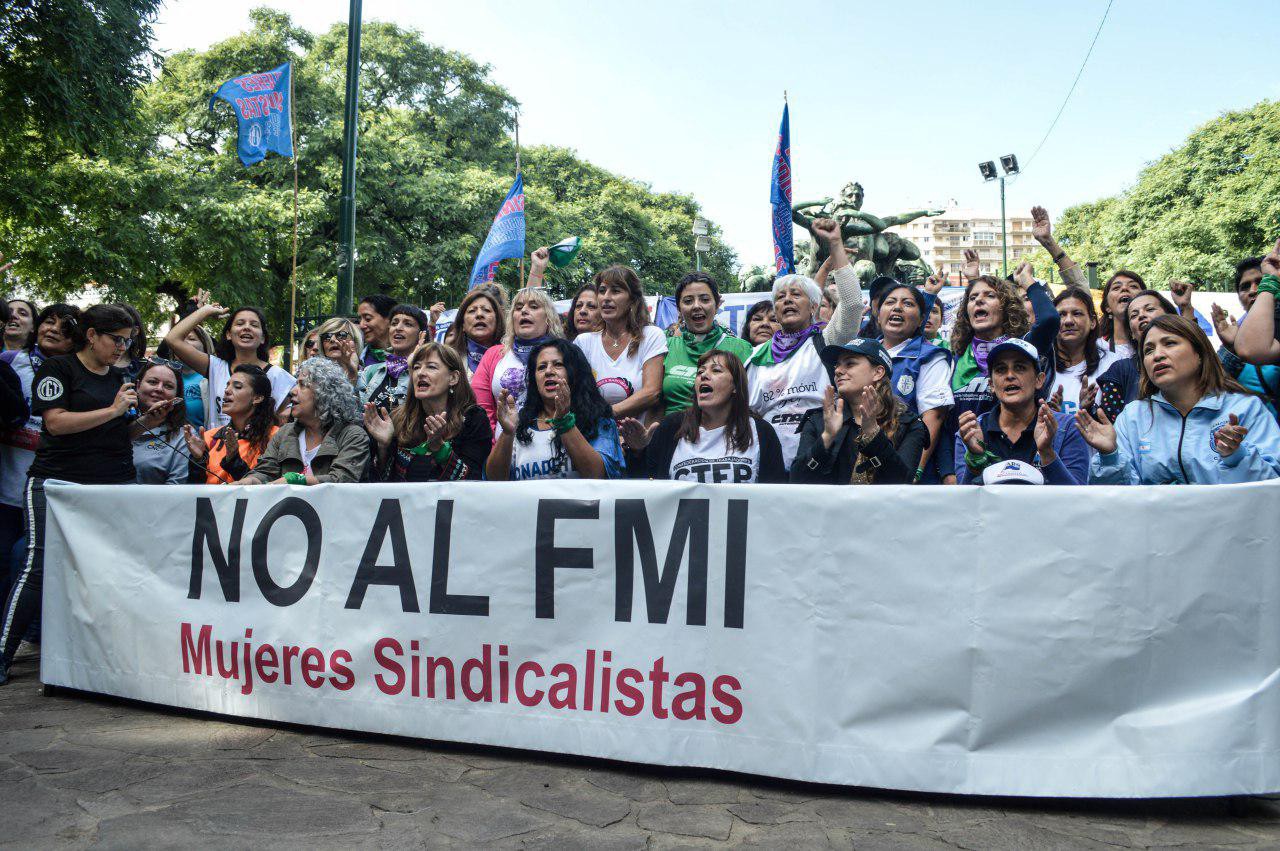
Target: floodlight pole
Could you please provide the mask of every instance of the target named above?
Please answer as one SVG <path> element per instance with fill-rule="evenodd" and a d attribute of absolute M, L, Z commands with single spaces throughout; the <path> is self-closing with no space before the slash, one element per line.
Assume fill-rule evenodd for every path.
<path fill-rule="evenodd" d="M 1008 275 L 1008 267 L 1007 222 L 1006 216 L 1005 181 L 1005 176 L 999 176 L 1000 192 L 1001 214 L 1002 252 L 1002 277 Z"/>
<path fill-rule="evenodd" d="M 357 120 L 362 12 L 362 0 L 350 0 L 346 74 L 343 147 L 338 254 L 338 278 L 334 313 L 338 316 L 349 315 L 353 308 L 355 249 L 355 192 L 357 145 Z"/>

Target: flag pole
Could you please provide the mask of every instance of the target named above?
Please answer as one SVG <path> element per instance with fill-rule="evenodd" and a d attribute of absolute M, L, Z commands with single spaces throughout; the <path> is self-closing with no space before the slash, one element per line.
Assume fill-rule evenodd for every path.
<path fill-rule="evenodd" d="M 293 225 L 291 282 L 291 303 L 289 329 L 289 365 L 293 365 L 296 329 L 296 308 L 297 296 L 296 277 L 298 246 L 299 218 L 298 209 L 299 182 L 298 173 L 298 153 L 296 142 L 294 100 L 293 70 L 290 64 L 290 90 L 289 94 L 291 143 L 293 164 Z"/>
<path fill-rule="evenodd" d="M 515 148 L 516 166 L 517 178 L 520 174 L 521 170 L 518 110 L 515 116 Z M 519 275 L 517 290 L 522 289 L 525 285 L 525 260 L 523 252 L 520 258 Z"/>

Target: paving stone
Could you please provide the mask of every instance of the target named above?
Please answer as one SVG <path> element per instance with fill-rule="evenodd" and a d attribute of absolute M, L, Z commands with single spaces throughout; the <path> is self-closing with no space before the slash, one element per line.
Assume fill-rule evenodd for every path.
<path fill-rule="evenodd" d="M 684 836 L 723 840 L 728 839 L 733 822 L 732 816 L 720 806 L 679 805 L 671 803 L 657 803 L 643 806 L 637 817 L 638 826 L 647 830 Z"/>
<path fill-rule="evenodd" d="M 675 804 L 713 804 L 734 803 L 739 801 L 742 791 L 741 786 L 726 782 L 692 779 L 668 779 L 665 783 L 669 800 Z"/>
<path fill-rule="evenodd" d="M 414 815 L 422 829 L 432 834 L 437 833 L 467 843 L 490 843 L 527 834 L 550 826 L 555 822 L 544 813 L 533 810 L 514 800 L 497 797 L 467 784 L 454 784 L 436 789 L 436 795 L 428 805 Z"/>
<path fill-rule="evenodd" d="M 518 800 L 532 808 L 545 811 L 597 827 L 603 827 L 616 823 L 629 815 L 632 809 L 630 801 L 586 783 L 581 776 L 581 771 L 540 766 L 509 766 L 501 769 L 473 774 L 467 780 L 493 794 Z"/>
<path fill-rule="evenodd" d="M 107 765 L 120 765 L 126 761 L 127 756 L 116 751 L 103 749 L 70 745 L 64 745 L 57 747 L 46 747 L 38 750 L 15 753 L 11 756 L 15 761 L 39 773 L 69 772 L 90 768 L 100 768 Z"/>
<path fill-rule="evenodd" d="M 667 799 L 667 788 L 659 779 L 643 774 L 631 774 L 623 771 L 593 768 L 585 771 L 584 780 L 593 786 L 634 801 L 641 802 Z"/>
<path fill-rule="evenodd" d="M 760 800 L 728 805 L 727 810 L 745 822 L 756 825 L 774 825 L 813 818 L 813 813 L 801 811 L 800 805 L 784 802 Z"/>
<path fill-rule="evenodd" d="M 376 830 L 377 823 L 367 805 L 336 795 L 312 794 L 268 785 L 258 780 L 252 780 L 244 784 L 213 791 L 179 802 L 159 811 L 179 823 L 193 824 L 208 833 L 256 837 L 265 841 L 277 838 L 318 837 L 334 838 L 370 834 Z"/>
<path fill-rule="evenodd" d="M 254 775 L 257 768 L 255 763 L 218 760 L 185 761 L 167 765 L 162 772 L 134 784 L 123 790 L 122 794 L 137 805 L 147 807 L 173 803 L 194 796 L 208 794 L 225 786 L 244 781 Z"/>
<path fill-rule="evenodd" d="M 0 801 L 3 807 L 3 819 L 0 823 L 0 841 L 13 847 L 32 847 L 52 845 L 54 840 L 65 847 L 83 844 L 80 840 L 89 835 L 94 826 L 94 819 L 79 807 L 73 795 L 44 784 L 37 776 L 16 782 L 0 783 Z"/>

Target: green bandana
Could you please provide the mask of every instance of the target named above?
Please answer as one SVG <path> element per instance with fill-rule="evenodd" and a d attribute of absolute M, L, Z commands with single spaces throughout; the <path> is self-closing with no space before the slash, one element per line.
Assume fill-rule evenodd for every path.
<path fill-rule="evenodd" d="M 716 348 L 721 339 L 727 333 L 725 328 L 717 322 L 713 322 L 712 330 L 700 337 L 686 330 L 681 332 L 682 337 L 686 350 L 691 358 L 696 362 L 703 354 Z"/>

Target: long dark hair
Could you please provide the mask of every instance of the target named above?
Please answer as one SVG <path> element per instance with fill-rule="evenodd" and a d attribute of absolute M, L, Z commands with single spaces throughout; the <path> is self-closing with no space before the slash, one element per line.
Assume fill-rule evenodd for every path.
<path fill-rule="evenodd" d="M 531 443 L 531 432 L 543 407 L 543 401 L 537 385 L 537 363 L 541 352 L 548 348 L 555 348 L 561 356 L 565 367 L 570 396 L 570 409 L 575 416 L 577 428 L 588 441 L 597 436 L 601 421 L 612 418 L 612 409 L 599 392 L 590 363 L 576 345 L 563 339 L 555 338 L 536 345 L 530 353 L 526 373 L 526 394 L 524 404 L 519 413 L 516 437 L 523 444 Z"/>
<path fill-rule="evenodd" d="M 576 327 L 574 318 L 581 298 L 583 294 L 589 292 L 597 295 L 597 289 L 595 283 L 590 283 L 583 286 L 577 291 L 572 299 L 564 320 L 565 339 L 574 340 L 578 336 L 579 332 Z"/>
<path fill-rule="evenodd" d="M 704 365 L 713 360 L 718 360 L 730 374 L 733 385 L 733 391 L 730 397 L 728 417 L 726 423 L 726 446 L 731 451 L 744 452 L 750 448 L 753 442 L 751 423 L 751 414 L 748 403 L 748 384 L 746 371 L 741 361 L 730 352 L 714 349 L 703 354 L 697 362 L 697 370 L 701 371 Z M 676 440 L 687 440 L 695 444 L 699 438 L 703 414 L 695 391 L 692 406 L 686 410 L 676 435 Z"/>
<path fill-rule="evenodd" d="M 1148 291 L 1145 282 L 1139 274 L 1130 270 L 1120 269 L 1113 273 L 1104 284 L 1100 300 L 1102 313 L 1100 324 L 1099 336 L 1107 340 L 1111 351 L 1115 351 L 1115 329 L 1116 317 L 1109 311 L 1108 298 L 1111 289 L 1117 280 L 1122 277 L 1132 280 L 1138 284 L 1141 291 Z M 1121 317 L 1127 331 L 1128 317 Z M 1131 340 L 1131 345 L 1135 342 Z"/>
<path fill-rule="evenodd" d="M 631 268 L 624 265 L 617 264 L 604 268 L 593 277 L 598 293 L 605 285 L 620 286 L 628 291 L 630 298 L 630 305 L 625 321 L 625 327 L 631 338 L 627 350 L 628 356 L 634 356 L 642 340 L 645 327 L 651 323 L 645 298 L 645 291 L 637 273 Z"/>
<path fill-rule="evenodd" d="M 467 337 L 464 330 L 466 312 L 473 303 L 481 299 L 487 300 L 494 313 L 494 333 L 490 344 L 501 344 L 505 333 L 505 323 L 504 312 L 497 298 L 492 291 L 484 288 L 477 288 L 467 294 L 458 307 L 446 338 L 452 349 L 462 357 L 464 364 L 468 355 Z M 434 339 L 434 327 L 429 332 L 430 337 Z"/>
<path fill-rule="evenodd" d="M 458 375 L 459 381 L 449 393 L 446 400 L 446 428 L 445 439 L 453 440 L 461 431 L 464 418 L 468 410 L 476 405 L 475 397 L 467 377 L 464 355 L 459 355 L 455 349 L 442 343 L 429 341 L 416 349 L 409 357 L 406 368 L 412 385 L 412 375 L 415 365 L 434 353 L 448 371 Z M 425 442 L 424 422 L 427 412 L 422 402 L 418 399 L 411 386 L 410 391 L 403 403 L 394 410 L 391 415 L 399 447 L 406 450 Z"/>
<path fill-rule="evenodd" d="M 260 362 L 269 363 L 271 342 L 270 334 L 265 316 L 261 308 L 247 305 L 238 307 L 229 314 L 215 342 L 214 351 L 215 355 L 228 363 L 234 362 L 236 355 L 235 348 L 228 336 L 232 328 L 233 323 L 238 315 L 244 312 L 252 312 L 258 319 L 262 329 L 263 341 L 257 349 L 256 356 Z"/>
<path fill-rule="evenodd" d="M 23 351 L 29 351 L 34 347 L 36 340 L 36 317 L 40 312 L 34 302 L 23 298 L 8 299 L 7 303 L 12 310 L 11 305 L 16 302 L 20 302 L 27 305 L 32 321 L 32 327 L 27 339 L 22 346 Z"/>
<path fill-rule="evenodd" d="M 241 364 L 232 369 L 232 375 L 239 374 L 245 375 L 250 384 L 252 395 L 261 397 L 261 401 L 253 406 L 243 431 L 238 433 L 238 437 L 247 441 L 259 453 L 264 452 L 277 423 L 276 408 L 272 394 L 272 386 L 265 370 L 255 365 Z"/>
<path fill-rule="evenodd" d="M 1053 299 L 1055 307 L 1069 299 L 1075 299 L 1083 304 L 1092 326 L 1085 339 L 1084 350 L 1086 367 L 1085 371 L 1086 375 L 1092 375 L 1098 367 L 1101 357 L 1097 342 L 1099 335 L 1099 327 L 1097 313 L 1091 293 L 1078 287 L 1069 287 Z M 1064 360 L 1061 348 L 1055 339 L 1055 351 L 1056 369 L 1061 371 L 1070 367 Z"/>
<path fill-rule="evenodd" d="M 184 383 L 181 373 L 178 369 L 166 362 L 147 361 L 135 379 L 136 385 L 140 386 L 147 373 L 156 369 L 167 370 L 175 380 L 175 394 L 177 399 L 182 400 L 184 393 Z M 178 404 L 171 409 L 162 424 L 163 433 L 170 434 L 182 428 L 187 421 L 185 404 Z"/>

